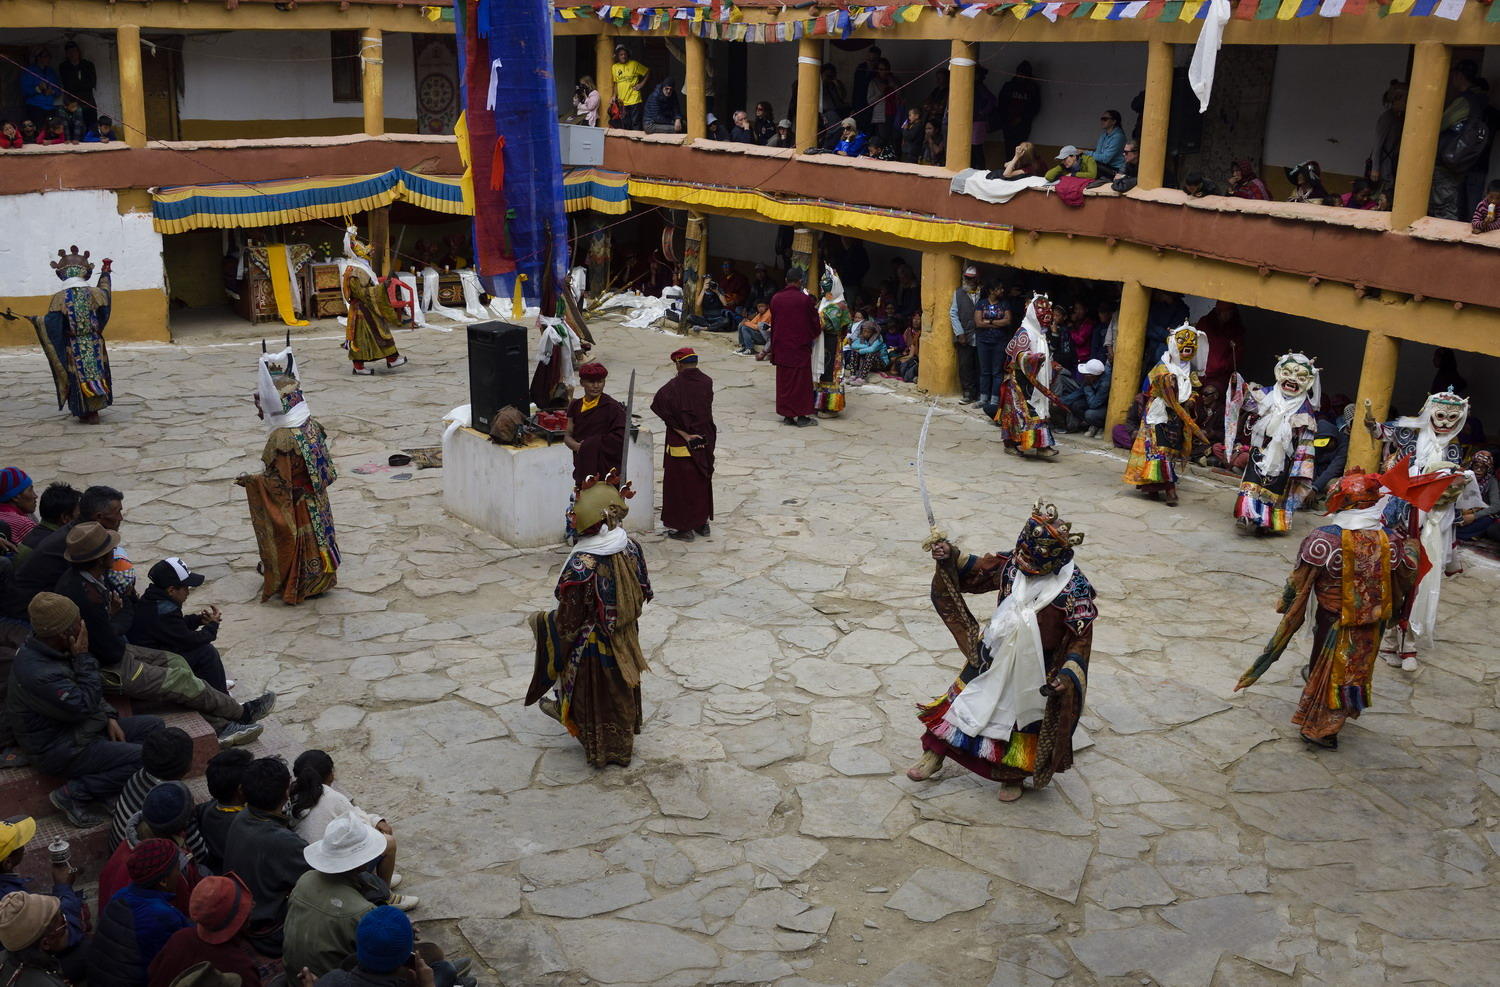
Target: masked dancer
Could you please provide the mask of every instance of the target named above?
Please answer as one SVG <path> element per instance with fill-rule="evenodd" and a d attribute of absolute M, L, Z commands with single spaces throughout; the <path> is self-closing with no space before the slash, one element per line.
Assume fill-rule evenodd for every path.
<path fill-rule="evenodd" d="M 576 493 L 569 520 L 580 536 L 560 573 L 554 592 L 559 604 L 553 611 L 532 613 L 528 621 L 536 640 L 535 672 L 524 705 L 539 704 L 542 711 L 562 723 L 581 743 L 590 766 L 630 765 L 634 738 L 642 726 L 641 675 L 649 669 L 639 643 L 638 619 L 645 603 L 653 597 L 642 548 L 623 530 L 623 521 L 628 512 L 626 500 L 634 495 L 628 484 L 620 489 L 617 472 L 605 478 L 589 477 Z"/>
<path fill-rule="evenodd" d="M 390 301 L 387 292 L 369 261 L 372 254 L 370 246 L 359 239 L 353 225 L 346 227 L 344 244 L 345 257 L 341 264 L 341 288 L 347 308 L 346 344 L 353 367 L 353 375 L 373 375 L 374 370 L 365 363 L 383 359 L 389 369 L 407 364 L 407 358 L 399 353 L 391 329 L 401 321 Z"/>
<path fill-rule="evenodd" d="M 1097 615 L 1094 589 L 1073 560 L 1074 548 L 1084 537 L 1059 518 L 1056 507 L 1038 502 L 1023 526 L 1014 552 L 979 556 L 963 553 L 941 537 L 930 548 L 936 563 L 931 592 L 934 607 L 954 637 L 967 662 L 947 693 L 921 708 L 923 757 L 906 772 L 913 781 L 929 780 L 949 758 L 978 775 L 1001 782 L 998 800 L 1008 802 L 1021 798 L 1026 777 L 1039 789 L 1073 763 L 1072 735 L 1083 707 L 1094 620 Z M 999 591 L 998 605 L 985 625 L 976 621 L 962 595 Z"/>
<path fill-rule="evenodd" d="M 113 403 L 112 376 L 103 333 L 110 317 L 112 300 L 111 279 L 112 259 L 104 258 L 96 285 L 89 282 L 94 268 L 88 250 L 80 254 L 76 245 L 67 252 L 58 249 L 59 260 L 50 263 L 63 286 L 52 296 L 47 313 L 41 317 L 30 317 L 53 377 L 59 411 L 65 406 L 83 424 L 99 423 L 99 412 Z M 8 320 L 16 317 L 7 310 L 4 314 Z"/>
<path fill-rule="evenodd" d="M 1168 507 L 1178 504 L 1176 481 L 1183 461 L 1191 450 L 1193 435 L 1208 445 L 1209 440 L 1195 421 L 1194 415 L 1200 403 L 1200 374 L 1206 364 L 1207 346 L 1205 334 L 1190 325 L 1182 325 L 1169 336 L 1167 349 L 1158 363 L 1148 374 L 1148 403 L 1137 432 L 1123 479 L 1128 484 L 1134 485 L 1152 499 L 1164 498 Z"/>
<path fill-rule="evenodd" d="M 1051 400 L 1055 399 L 1050 389 L 1056 364 L 1052 359 L 1047 334 L 1053 322 L 1054 314 L 1049 298 L 1038 292 L 1028 304 L 1020 327 L 1006 346 L 1006 361 L 995 420 L 1001 428 L 1005 451 L 1011 454 L 1055 457 L 1057 453 L 1051 427 Z"/>
<path fill-rule="evenodd" d="M 831 267 L 825 267 L 820 283 L 821 299 L 817 308 L 821 332 L 821 364 L 814 355 L 814 368 L 821 366 L 821 376 L 814 386 L 816 410 L 824 417 L 833 417 L 845 408 L 843 352 L 852 322 L 852 315 L 845 298 L 842 283 L 836 271 Z M 772 331 L 774 339 L 775 325 L 773 315 Z"/>
<path fill-rule="evenodd" d="M 1226 408 L 1226 437 L 1238 434 L 1238 416 L 1242 408 L 1256 416 L 1250 428 L 1250 450 L 1234 512 L 1235 520 L 1245 530 L 1252 530 L 1259 534 L 1288 531 L 1290 518 L 1312 491 L 1315 472 L 1316 411 L 1321 401 L 1320 374 L 1313 361 L 1302 353 L 1285 353 L 1275 364 L 1275 384 L 1251 388 L 1240 403 L 1231 402 Z"/>

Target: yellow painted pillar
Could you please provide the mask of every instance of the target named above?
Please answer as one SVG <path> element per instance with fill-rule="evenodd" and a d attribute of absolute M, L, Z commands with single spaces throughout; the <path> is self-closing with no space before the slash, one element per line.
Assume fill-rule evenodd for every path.
<path fill-rule="evenodd" d="M 923 326 L 919 350 L 918 387 L 932 395 L 952 396 L 960 393 L 955 343 L 948 311 L 961 282 L 962 258 L 947 253 L 923 252 L 922 258 L 921 292 L 922 296 Z"/>
<path fill-rule="evenodd" d="M 1423 41 L 1415 44 L 1406 109 L 1400 144 L 1400 162 L 1395 179 L 1392 205 L 1391 226 L 1392 230 L 1403 230 L 1427 214 L 1441 119 L 1445 106 L 1451 54 L 1448 46 L 1436 41 Z"/>
<path fill-rule="evenodd" d="M 706 137 L 707 94 L 706 42 L 699 36 L 690 34 L 685 37 L 685 76 L 684 91 L 686 107 L 685 131 L 690 140 Z"/>
<path fill-rule="evenodd" d="M 1367 399 L 1371 405 L 1371 412 L 1377 421 L 1386 420 L 1394 387 L 1401 343 L 1398 338 L 1381 333 L 1372 332 L 1367 335 L 1355 405 L 1355 414 L 1351 429 L 1348 466 L 1371 470 L 1378 466 L 1379 446 L 1364 425 L 1364 404 Z"/>
<path fill-rule="evenodd" d="M 364 133 L 373 137 L 385 134 L 385 115 L 383 93 L 383 37 L 381 28 L 367 27 L 361 33 L 362 88 Z"/>
<path fill-rule="evenodd" d="M 1107 407 L 1106 428 L 1112 430 L 1114 426 L 1126 423 L 1130 408 L 1140 390 L 1140 383 L 1142 379 L 1146 327 L 1151 291 L 1150 287 L 1131 281 L 1124 281 L 1122 285 L 1122 292 L 1117 321 L 1116 339 L 1114 344 L 1111 386 Z"/>
<path fill-rule="evenodd" d="M 1139 145 L 1137 186 L 1143 190 L 1159 188 L 1163 185 L 1173 82 L 1173 53 L 1171 43 L 1152 39 L 1148 44 L 1148 59 L 1140 144 Z"/>
<path fill-rule="evenodd" d="M 141 57 L 140 28 L 134 25 L 120 25 L 117 29 L 117 51 L 121 114 L 121 126 L 122 136 L 127 146 L 141 148 L 146 146 L 146 119 Z"/>
<path fill-rule="evenodd" d="M 614 95 L 612 75 L 614 41 L 611 36 L 602 34 L 595 38 L 595 82 L 600 101 L 598 122 L 600 127 L 608 127 L 610 122 L 609 115 L 609 106 Z"/>
<path fill-rule="evenodd" d="M 816 146 L 819 142 L 819 107 L 821 88 L 821 40 L 804 36 L 798 43 L 797 96 L 794 120 L 794 133 L 796 146 L 803 149 Z"/>
<path fill-rule="evenodd" d="M 946 168 L 957 171 L 970 167 L 972 143 L 975 70 L 975 47 L 971 42 L 952 40 L 949 65 L 948 126 L 946 137 Z"/>

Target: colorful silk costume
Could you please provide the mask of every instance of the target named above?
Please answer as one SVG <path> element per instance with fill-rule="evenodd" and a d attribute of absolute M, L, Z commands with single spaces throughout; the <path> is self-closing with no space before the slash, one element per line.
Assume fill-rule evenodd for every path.
<path fill-rule="evenodd" d="M 620 526 L 628 511 L 624 498 L 634 495 L 628 487 L 617 489 L 618 475 L 613 473 L 605 480 L 592 479 L 577 495 L 569 522 L 583 534 L 564 564 L 554 592 L 559 604 L 553 611 L 533 613 L 528 620 L 536 641 L 534 674 L 524 705 L 541 704 L 542 710 L 562 723 L 582 744 L 587 762 L 594 767 L 630 764 L 634 738 L 642 724 L 640 677 L 649 667 L 640 649 L 637 621 L 644 606 L 653 596 L 642 548 Z"/>
<path fill-rule="evenodd" d="M 50 263 L 63 285 L 50 299 L 48 312 L 41 318 L 31 318 L 54 380 L 59 410 L 66 405 L 71 415 L 91 422 L 97 420 L 97 413 L 112 404 L 113 397 L 110 365 L 103 334 L 111 313 L 111 260 L 105 259 L 96 285 L 88 283 L 93 270 L 88 250 L 79 255 L 77 246 L 72 246 L 69 253 L 58 250 L 59 261 Z"/>
<path fill-rule="evenodd" d="M 844 297 L 843 285 L 832 267 L 826 269 L 820 281 L 822 296 L 817 308 L 820 327 L 822 352 L 821 375 L 814 385 L 814 403 L 817 410 L 829 414 L 841 412 L 845 406 L 843 352 L 852 322 L 852 315 Z M 773 315 L 772 331 L 774 336 L 776 328 Z M 815 356 L 814 365 L 819 363 Z"/>
<path fill-rule="evenodd" d="M 1306 740 L 1322 747 L 1336 747 L 1335 737 L 1348 718 L 1357 718 L 1371 703 L 1371 682 L 1378 649 L 1385 630 L 1398 619 L 1417 580 L 1418 548 L 1414 541 L 1386 527 L 1382 518 L 1381 477 L 1351 473 L 1340 480 L 1328 499 L 1331 509 L 1346 507 L 1306 537 L 1299 548 L 1297 564 L 1287 582 L 1276 610 L 1285 616 L 1264 651 L 1236 685 L 1236 691 L 1252 685 L 1284 652 L 1311 609 L 1315 610 L 1311 652 L 1304 691 L 1292 718 Z"/>
<path fill-rule="evenodd" d="M 1286 532 L 1292 516 L 1312 490 L 1315 470 L 1316 409 L 1321 399 L 1318 370 L 1310 359 L 1299 353 L 1289 353 L 1278 359 L 1275 384 L 1250 390 L 1240 405 L 1257 416 L 1250 430 L 1251 449 L 1234 510 L 1234 517 L 1244 524 L 1266 531 Z M 1226 436 L 1236 433 L 1226 422 Z"/>
<path fill-rule="evenodd" d="M 1073 762 L 1072 736 L 1083 707 L 1096 606 L 1094 589 L 1073 561 L 1073 547 L 1083 539 L 1057 518 L 1056 508 L 1038 503 L 1023 529 L 1014 552 L 977 556 L 951 551 L 936 563 L 931 592 L 934 607 L 952 634 L 967 662 L 947 692 L 919 708 L 923 750 L 939 759 L 950 758 L 979 776 L 1014 784 L 1031 776 L 1035 788 L 1045 786 L 1054 773 L 1067 770 Z M 975 619 L 962 595 L 999 592 L 997 610 L 984 626 Z"/>
<path fill-rule="evenodd" d="M 1188 324 L 1171 333 L 1166 353 L 1148 375 L 1148 403 L 1136 435 L 1123 479 L 1148 494 L 1165 493 L 1169 501 L 1174 499 L 1178 471 L 1191 449 L 1195 426 L 1193 417 L 1200 402 L 1200 372 L 1208 360 L 1205 335 Z"/>
<path fill-rule="evenodd" d="M 1004 444 L 1020 452 L 1038 452 L 1054 448 L 1055 444 L 1050 425 L 1051 408 L 1049 395 L 1055 364 L 1051 356 L 1047 336 L 1055 315 L 1047 295 L 1036 294 L 1028 304 L 1022 325 L 1006 346 L 1006 362 L 999 395 L 999 408 L 994 417 L 1001 427 Z"/>
<path fill-rule="evenodd" d="M 341 286 L 347 309 L 346 341 L 350 358 L 358 369 L 367 361 L 382 360 L 394 361 L 400 356 L 391 329 L 401 321 L 391 304 L 387 292 L 369 262 L 370 248 L 356 237 L 351 226 L 346 232 L 345 243 L 346 258 L 341 264 Z"/>
<path fill-rule="evenodd" d="M 262 601 L 278 595 L 290 606 L 326 592 L 335 585 L 340 556 L 328 492 L 337 475 L 323 426 L 311 416 L 296 375 L 290 347 L 277 354 L 262 354 L 255 402 L 270 431 L 261 457 L 266 469 L 259 475 L 243 474 L 235 481 L 245 488 L 261 561 Z"/>

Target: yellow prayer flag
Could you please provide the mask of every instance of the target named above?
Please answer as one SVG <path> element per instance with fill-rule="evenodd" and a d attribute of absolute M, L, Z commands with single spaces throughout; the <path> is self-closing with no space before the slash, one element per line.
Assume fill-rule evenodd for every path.
<path fill-rule="evenodd" d="M 460 182 L 464 204 L 472 216 L 476 210 L 476 200 L 473 182 L 469 136 L 465 114 L 461 112 L 456 120 L 454 130 L 457 146 L 464 169 Z"/>
<path fill-rule="evenodd" d="M 522 285 L 529 278 L 526 274 L 517 272 L 515 280 L 512 302 L 512 318 L 518 322 L 523 318 L 525 309 Z"/>

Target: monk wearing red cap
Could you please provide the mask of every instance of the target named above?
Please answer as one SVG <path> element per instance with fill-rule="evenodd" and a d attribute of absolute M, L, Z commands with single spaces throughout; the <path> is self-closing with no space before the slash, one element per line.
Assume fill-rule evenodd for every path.
<path fill-rule="evenodd" d="M 812 348 L 822 334 L 816 303 L 803 289 L 804 272 L 792 267 L 786 278 L 786 286 L 771 298 L 771 341 L 766 353 L 776 368 L 776 409 L 784 424 L 804 427 L 818 424 L 813 416 L 814 400 L 812 368 Z"/>
<path fill-rule="evenodd" d="M 577 369 L 584 396 L 569 403 L 567 410 L 568 422 L 564 442 L 574 455 L 574 483 L 580 486 L 588 476 L 602 477 L 620 468 L 627 424 L 625 406 L 604 392 L 607 370 L 601 363 L 591 362 Z"/>
<path fill-rule="evenodd" d="M 716 427 L 712 417 L 713 381 L 698 368 L 698 356 L 692 348 L 684 347 L 670 354 L 677 373 L 654 397 L 650 408 L 668 427 L 662 487 L 662 523 L 668 530 L 668 538 L 691 542 L 696 535 L 709 536 L 713 509 L 712 479 L 716 441 Z"/>

